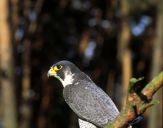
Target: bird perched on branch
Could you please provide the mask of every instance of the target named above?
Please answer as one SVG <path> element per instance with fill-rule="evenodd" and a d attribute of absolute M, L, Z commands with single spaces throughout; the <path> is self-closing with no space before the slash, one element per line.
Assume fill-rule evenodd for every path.
<path fill-rule="evenodd" d="M 72 63 L 64 60 L 52 65 L 48 72 L 48 77 L 53 76 L 51 77 L 55 77 L 60 80 L 64 88 L 63 91 L 63 96 L 66 102 L 74 112 L 78 115 L 79 119 L 79 124 L 80 128 L 94 128 L 98 127 L 103 128 L 106 124 L 114 119 L 119 113 L 118 109 L 117 108 L 109 96 L 91 80 L 89 76 L 88 76 Z"/>

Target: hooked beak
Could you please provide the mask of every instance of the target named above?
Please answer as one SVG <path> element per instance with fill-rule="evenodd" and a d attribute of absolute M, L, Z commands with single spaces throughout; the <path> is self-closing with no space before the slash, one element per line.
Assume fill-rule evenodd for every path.
<path fill-rule="evenodd" d="M 54 76 L 52 77 L 56 77 L 56 75 L 57 75 L 55 70 L 52 68 L 51 67 L 47 74 L 47 77 Z"/>

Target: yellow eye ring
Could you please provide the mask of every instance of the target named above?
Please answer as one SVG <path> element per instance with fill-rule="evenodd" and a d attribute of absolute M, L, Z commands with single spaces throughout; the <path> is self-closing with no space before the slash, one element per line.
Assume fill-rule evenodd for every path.
<path fill-rule="evenodd" d="M 57 71 L 61 69 L 62 69 L 62 65 L 56 65 L 54 68 L 55 71 Z"/>

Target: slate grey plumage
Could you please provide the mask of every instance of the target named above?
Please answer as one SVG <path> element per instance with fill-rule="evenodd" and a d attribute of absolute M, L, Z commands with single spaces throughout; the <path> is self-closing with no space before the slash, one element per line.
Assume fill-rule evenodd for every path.
<path fill-rule="evenodd" d="M 99 127 L 103 127 L 107 124 L 106 123 L 114 119 L 119 113 L 119 112 L 115 105 L 109 96 L 91 80 L 86 74 L 81 71 L 72 63 L 68 61 L 60 61 L 52 66 L 48 73 L 48 76 L 53 76 L 59 79 L 63 85 L 64 87 L 63 92 L 63 96 L 66 102 L 70 107 L 81 119 L 89 122 Z"/>
<path fill-rule="evenodd" d="M 80 81 L 80 79 L 76 85 L 72 84 L 65 87 L 63 91 L 63 95 L 66 102 L 70 107 L 80 118 L 88 121 L 100 127 L 104 127 L 108 121 L 110 121 L 114 119 L 118 114 L 119 113 L 116 107 L 112 101 L 107 94 L 93 83 L 81 80 L 83 81 Z"/>

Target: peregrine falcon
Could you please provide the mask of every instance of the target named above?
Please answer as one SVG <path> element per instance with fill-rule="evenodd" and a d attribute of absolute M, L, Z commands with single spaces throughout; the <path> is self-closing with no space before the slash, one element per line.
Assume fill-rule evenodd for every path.
<path fill-rule="evenodd" d="M 91 80 L 89 76 L 88 76 L 72 63 L 68 61 L 64 60 L 63 60 L 51 66 L 47 74 L 49 78 L 51 76 L 55 77 L 60 80 L 64 88 L 63 91 L 63 96 L 66 102 L 72 110 L 76 113 L 79 118 L 79 124 L 80 128 L 94 128 L 98 127 L 102 128 L 105 127 L 108 122 L 113 120 L 119 113 L 118 109 L 117 108 L 109 96 Z"/>

